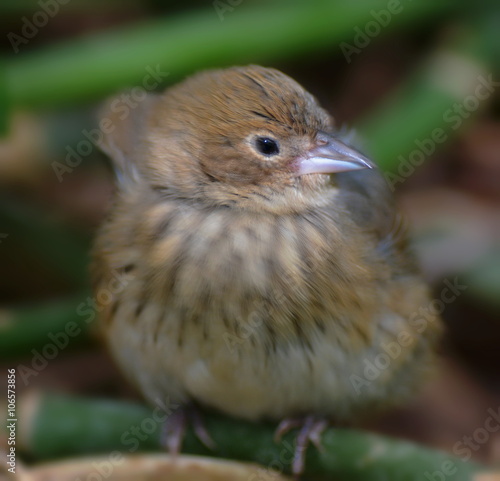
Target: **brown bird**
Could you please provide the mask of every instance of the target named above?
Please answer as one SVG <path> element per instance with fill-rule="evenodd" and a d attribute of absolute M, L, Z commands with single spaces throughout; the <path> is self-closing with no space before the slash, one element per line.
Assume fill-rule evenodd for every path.
<path fill-rule="evenodd" d="M 92 269 L 96 298 L 101 300 L 101 321 L 108 345 L 119 366 L 150 402 L 196 403 L 246 420 L 286 420 L 277 431 L 281 433 L 302 419 L 293 471 L 301 472 L 308 439 L 317 442 L 325 420 L 352 422 L 367 412 L 411 398 L 432 363 L 434 347 L 440 330 L 440 320 L 428 314 L 424 320 L 418 312 L 429 304 L 429 294 L 406 247 L 405 235 L 384 179 L 371 161 L 341 139 L 329 114 L 295 81 L 275 69 L 250 66 L 202 72 L 158 96 L 150 95 L 127 113 L 116 100 L 109 102 L 104 112 L 109 127 L 102 146 L 114 163 L 118 177 L 118 191 L 110 215 L 99 232 L 94 249 Z M 118 276 L 125 276 L 120 288 L 110 296 L 99 296 Z"/>

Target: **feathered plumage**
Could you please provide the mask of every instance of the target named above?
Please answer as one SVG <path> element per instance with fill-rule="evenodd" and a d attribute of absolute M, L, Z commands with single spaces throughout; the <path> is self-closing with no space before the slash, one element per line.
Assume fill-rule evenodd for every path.
<path fill-rule="evenodd" d="M 93 272 L 95 292 L 106 289 L 116 273 L 127 273 L 128 283 L 102 307 L 101 322 L 112 353 L 126 375 L 152 403 L 165 398 L 182 403 L 193 401 L 245 419 L 273 419 L 306 414 L 324 415 L 334 420 L 351 420 L 360 413 L 409 397 L 431 363 L 440 321 L 432 318 L 423 331 L 415 320 L 419 309 L 429 303 L 428 290 L 416 273 L 387 185 L 375 167 L 364 156 L 337 138 L 332 119 L 300 85 L 277 70 L 254 66 L 200 73 L 158 96 L 150 96 L 124 120 L 118 120 L 109 103 L 104 115 L 114 120 L 114 131 L 104 140 L 103 149 L 110 155 L 119 174 L 118 192 L 110 216 L 98 234 L 94 252 Z M 388 344 L 395 343 L 402 349 L 373 379 L 366 378 L 367 365 L 386 353 Z"/>

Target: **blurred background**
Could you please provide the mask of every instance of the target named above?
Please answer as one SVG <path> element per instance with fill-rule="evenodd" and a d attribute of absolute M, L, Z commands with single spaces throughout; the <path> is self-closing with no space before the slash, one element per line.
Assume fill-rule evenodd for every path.
<path fill-rule="evenodd" d="M 95 336 L 87 266 L 92 237 L 106 213 L 113 190 L 113 177 L 107 160 L 94 144 L 100 134 L 94 115 L 100 101 L 122 89 L 135 86 L 138 99 L 144 90 L 161 90 L 199 69 L 253 63 L 278 68 L 297 80 L 331 112 L 340 126 L 355 127 L 363 149 L 378 162 L 409 221 L 413 242 L 423 273 L 433 288 L 435 302 L 425 308 L 441 311 L 447 328 L 436 378 L 413 404 L 373 422 L 369 429 L 416 441 L 459 455 L 457 445 L 466 435 L 476 439 L 472 458 L 491 463 L 500 461 L 500 430 L 474 438 L 492 412 L 500 413 L 500 8 L 497 1 L 360 0 L 356 2 L 327 1 L 199 0 L 176 2 L 165 0 L 53 0 L 25 1 L 3 0 L 0 5 L 0 174 L 0 355 L 3 368 L 16 368 L 18 403 L 42 392 L 67 393 L 80 396 L 138 399 L 118 374 Z M 36 462 L 44 456 L 25 439 L 24 460 Z M 442 294 L 452 284 L 454 296 Z"/>

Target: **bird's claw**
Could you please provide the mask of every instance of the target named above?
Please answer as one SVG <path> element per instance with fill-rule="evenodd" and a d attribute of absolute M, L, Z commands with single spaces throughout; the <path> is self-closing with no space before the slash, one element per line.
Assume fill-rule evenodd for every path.
<path fill-rule="evenodd" d="M 197 408 L 193 406 L 183 406 L 171 414 L 164 426 L 162 437 L 161 444 L 165 446 L 170 454 L 176 455 L 180 453 L 187 427 L 190 423 L 197 438 L 210 450 L 214 450 L 216 445 L 205 427 L 203 420 Z"/>
<path fill-rule="evenodd" d="M 329 423 L 327 420 L 311 416 L 307 416 L 303 418 L 287 418 L 281 421 L 276 430 L 274 438 L 275 442 L 280 442 L 283 435 L 295 428 L 299 428 L 295 443 L 295 449 L 292 464 L 292 474 L 296 479 L 304 472 L 305 464 L 305 453 L 310 442 L 322 453 L 324 450 L 321 440 L 321 435 Z"/>

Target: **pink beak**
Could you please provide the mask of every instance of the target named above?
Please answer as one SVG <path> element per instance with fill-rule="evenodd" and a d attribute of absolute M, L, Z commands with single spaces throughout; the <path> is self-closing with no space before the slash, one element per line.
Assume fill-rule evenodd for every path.
<path fill-rule="evenodd" d="M 298 159 L 298 175 L 316 173 L 329 174 L 355 170 L 375 168 L 375 164 L 366 157 L 356 150 L 348 146 L 339 140 L 325 133 L 322 132 L 317 135 L 317 146 L 313 148 L 303 157 Z"/>

